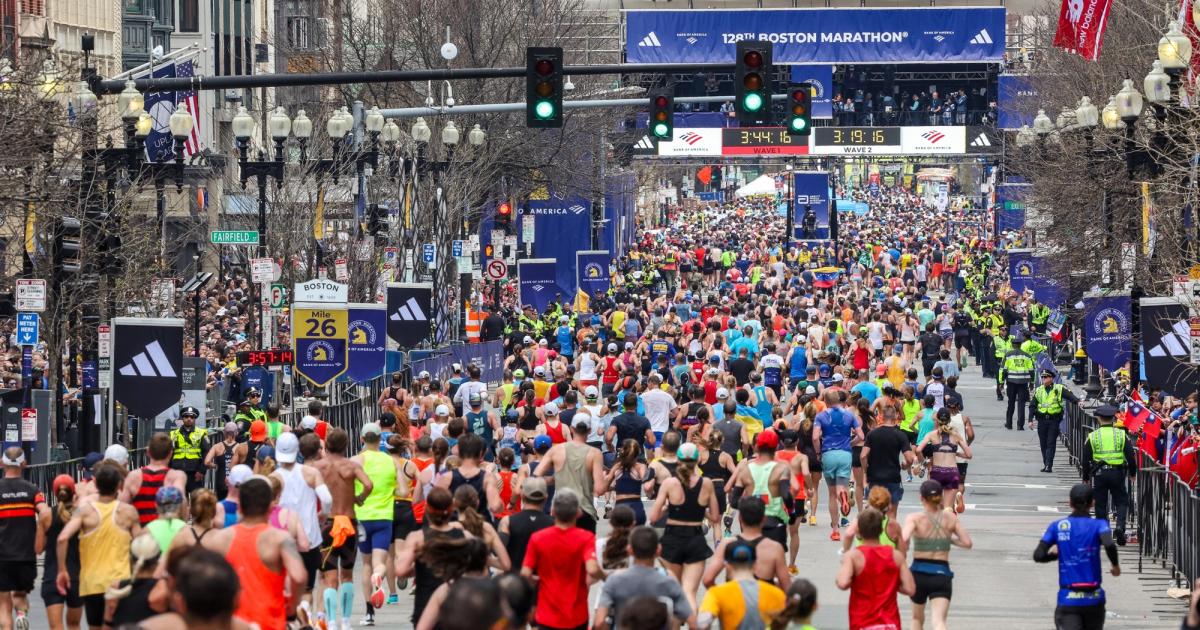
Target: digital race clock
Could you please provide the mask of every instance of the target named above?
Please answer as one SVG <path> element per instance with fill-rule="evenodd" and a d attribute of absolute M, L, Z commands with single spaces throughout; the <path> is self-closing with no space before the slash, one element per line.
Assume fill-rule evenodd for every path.
<path fill-rule="evenodd" d="M 899 127 L 817 127 L 813 129 L 814 137 L 814 144 L 821 146 L 887 146 L 892 145 L 899 146 L 901 142 L 901 131 Z"/>
<path fill-rule="evenodd" d="M 270 350 L 254 351 L 243 351 L 237 353 L 237 363 L 241 366 L 274 366 L 289 365 L 293 363 L 294 359 L 294 354 L 293 350 L 275 349 Z"/>
<path fill-rule="evenodd" d="M 722 130 L 722 155 L 782 154 L 799 155 L 808 153 L 808 137 L 788 134 L 784 127 L 746 127 L 742 128 L 727 128 Z"/>

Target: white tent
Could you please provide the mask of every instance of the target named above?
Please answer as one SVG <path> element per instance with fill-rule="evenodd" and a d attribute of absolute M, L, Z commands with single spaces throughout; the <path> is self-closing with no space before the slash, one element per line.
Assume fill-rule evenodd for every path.
<path fill-rule="evenodd" d="M 776 191 L 774 176 L 766 175 L 762 175 L 753 181 L 738 189 L 734 192 L 736 197 L 744 197 L 756 195 L 774 195 Z"/>

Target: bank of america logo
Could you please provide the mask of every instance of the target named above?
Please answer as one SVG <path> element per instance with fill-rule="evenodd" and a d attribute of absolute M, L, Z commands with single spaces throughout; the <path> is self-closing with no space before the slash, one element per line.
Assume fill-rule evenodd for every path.
<path fill-rule="evenodd" d="M 976 45 L 986 45 L 994 43 L 987 29 L 983 29 L 970 40 L 970 43 Z"/>
<path fill-rule="evenodd" d="M 932 129 L 921 134 L 921 137 L 927 141 L 931 144 L 936 144 L 944 138 L 945 138 L 945 135 L 939 131 Z"/>
<path fill-rule="evenodd" d="M 573 213 L 577 215 L 581 214 L 587 209 L 581 205 L 574 205 L 569 207 L 569 210 Z"/>
<path fill-rule="evenodd" d="M 1159 344 L 1155 346 L 1148 351 L 1149 356 L 1156 357 L 1177 357 L 1190 355 L 1190 330 L 1189 321 L 1177 321 L 1172 328 L 1172 332 L 1163 336 Z"/>
<path fill-rule="evenodd" d="M 697 41 L 700 41 L 695 37 L 689 37 L 684 40 L 693 46 Z"/>
<path fill-rule="evenodd" d="M 545 289 L 546 288 L 542 285 L 539 284 L 531 286 L 532 290 L 539 293 Z"/>
<path fill-rule="evenodd" d="M 932 38 L 934 39 L 940 43 L 946 39 L 945 36 L 941 35 L 937 35 Z"/>
<path fill-rule="evenodd" d="M 640 41 L 638 45 L 642 47 L 660 47 L 662 45 L 655 32 L 652 31 Z"/>
<path fill-rule="evenodd" d="M 653 150 L 655 147 L 653 140 L 648 136 L 644 136 L 636 143 L 635 147 L 639 149 Z"/>
<path fill-rule="evenodd" d="M 394 321 L 428 321 L 428 318 L 414 297 L 410 297 L 406 303 L 398 308 L 397 312 L 392 314 L 390 319 Z"/>
<path fill-rule="evenodd" d="M 145 352 L 139 353 L 133 357 L 131 363 L 119 368 L 119 374 L 126 376 L 156 377 L 173 378 L 178 376 L 157 340 L 145 346 Z"/>
<path fill-rule="evenodd" d="M 977 147 L 988 147 L 992 146 L 992 144 L 986 133 L 981 133 L 972 141 L 970 146 Z"/>
<path fill-rule="evenodd" d="M 686 132 L 679 138 L 689 145 L 694 145 L 698 142 L 703 139 L 703 136 L 697 133 L 693 132 Z"/>

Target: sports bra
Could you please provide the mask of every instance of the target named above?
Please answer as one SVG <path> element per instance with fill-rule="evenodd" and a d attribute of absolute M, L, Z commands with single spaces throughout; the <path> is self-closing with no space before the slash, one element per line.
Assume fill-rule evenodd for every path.
<path fill-rule="evenodd" d="M 958 445 L 950 439 L 950 435 L 942 433 L 940 441 L 927 443 L 921 453 L 928 458 L 934 454 L 939 453 L 954 455 L 958 450 Z"/>
<path fill-rule="evenodd" d="M 928 515 L 933 527 L 928 537 L 918 537 L 914 536 L 913 543 L 913 552 L 949 552 L 951 545 L 951 537 L 943 530 L 941 521 L 944 516 L 945 512 L 940 510 L 935 514 Z"/>
<path fill-rule="evenodd" d="M 689 487 L 684 487 L 684 501 L 678 505 L 668 502 L 667 519 L 688 523 L 699 523 L 704 520 L 706 507 L 700 503 L 700 495 L 704 480 L 697 474 L 693 480 L 693 485 Z"/>

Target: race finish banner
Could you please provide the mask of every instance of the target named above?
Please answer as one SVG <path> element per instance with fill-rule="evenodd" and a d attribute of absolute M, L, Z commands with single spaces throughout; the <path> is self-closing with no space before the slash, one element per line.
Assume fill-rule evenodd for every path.
<path fill-rule="evenodd" d="M 1002 7 L 870 8 L 747 10 L 647 10 L 626 12 L 626 55 L 628 63 L 733 63 L 738 40 L 770 41 L 773 45 L 773 60 L 775 64 L 847 63 L 962 62 L 1002 62 L 1006 35 L 1006 10 Z"/>
<path fill-rule="evenodd" d="M 348 370 L 349 359 L 347 349 L 348 310 L 346 306 L 332 303 L 299 303 L 294 305 L 292 312 L 293 343 L 295 350 L 295 367 L 297 372 L 318 387 L 326 385 Z"/>
<path fill-rule="evenodd" d="M 830 204 L 829 175 L 825 172 L 795 172 L 793 176 L 794 212 L 794 237 L 803 240 L 826 240 L 830 238 Z M 810 208 L 816 219 L 811 232 L 806 228 L 805 218 Z"/>
<path fill-rule="evenodd" d="M 1129 295 L 1107 295 L 1084 297 L 1085 308 L 1083 330 L 1087 355 L 1099 365 L 1111 371 L 1124 367 L 1131 357 L 1131 300 Z"/>
<path fill-rule="evenodd" d="M 1190 364 L 1192 341 L 1190 329 L 1188 304 L 1174 297 L 1143 297 L 1140 301 L 1140 325 L 1144 378 L 1151 386 L 1160 388 L 1169 395 L 1182 398 L 1200 388 L 1200 371 Z"/>
<path fill-rule="evenodd" d="M 610 287 L 609 264 L 611 257 L 607 250 L 596 250 L 594 251 L 577 251 L 576 256 L 576 265 L 578 277 L 577 282 L 579 289 L 590 298 L 606 293 Z"/>
<path fill-rule="evenodd" d="M 517 264 L 519 281 L 519 297 L 521 305 L 530 305 L 539 313 L 544 312 L 547 306 L 557 299 L 561 301 L 565 298 L 559 293 L 556 281 L 557 259 L 535 259 L 519 260 Z"/>
<path fill-rule="evenodd" d="M 386 289 L 387 336 L 397 343 L 400 348 L 413 348 L 430 339 L 431 331 L 429 316 L 433 311 L 433 283 L 388 283 Z"/>
<path fill-rule="evenodd" d="M 387 306 L 383 304 L 372 304 L 357 303 L 349 305 L 348 318 L 348 342 L 349 364 L 346 375 L 350 380 L 359 383 L 365 383 L 379 376 L 385 371 L 386 349 Z"/>
<path fill-rule="evenodd" d="M 181 402 L 182 390 L 184 321 L 180 319 L 114 318 L 112 322 L 112 392 L 114 400 L 124 406 L 129 414 L 144 418 L 153 418 Z"/>

